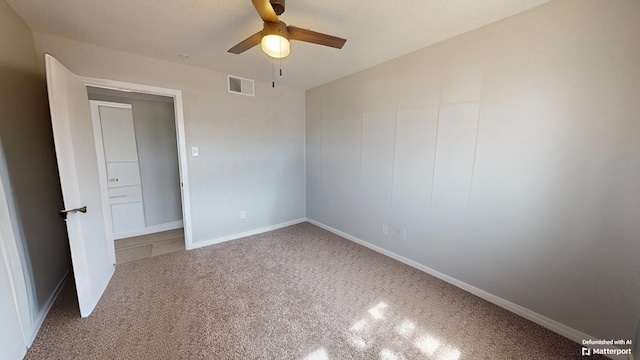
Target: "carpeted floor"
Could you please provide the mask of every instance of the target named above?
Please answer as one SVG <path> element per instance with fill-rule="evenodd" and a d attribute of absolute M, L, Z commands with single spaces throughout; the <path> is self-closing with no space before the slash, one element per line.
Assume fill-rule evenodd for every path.
<path fill-rule="evenodd" d="M 90 318 L 80 319 L 73 281 L 69 281 L 51 310 L 26 358 L 31 359 L 381 359 L 430 359 L 445 360 L 470 359 L 580 359 L 580 345 L 440 280 L 307 223 L 191 251 L 180 251 L 117 266 L 114 277 Z"/>

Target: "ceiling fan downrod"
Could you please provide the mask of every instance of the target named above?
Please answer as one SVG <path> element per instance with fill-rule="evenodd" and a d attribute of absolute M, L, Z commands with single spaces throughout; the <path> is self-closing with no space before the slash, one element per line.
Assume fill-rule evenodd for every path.
<path fill-rule="evenodd" d="M 274 10 L 277 15 L 281 15 L 285 10 L 285 0 L 270 0 L 270 2 Z"/>

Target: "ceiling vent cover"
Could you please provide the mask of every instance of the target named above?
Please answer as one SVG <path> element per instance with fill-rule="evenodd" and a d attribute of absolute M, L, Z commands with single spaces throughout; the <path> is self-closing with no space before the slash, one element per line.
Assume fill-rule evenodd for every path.
<path fill-rule="evenodd" d="M 228 82 L 228 92 L 231 93 L 245 95 L 254 97 L 255 95 L 254 80 L 247 79 L 229 75 L 227 76 Z"/>

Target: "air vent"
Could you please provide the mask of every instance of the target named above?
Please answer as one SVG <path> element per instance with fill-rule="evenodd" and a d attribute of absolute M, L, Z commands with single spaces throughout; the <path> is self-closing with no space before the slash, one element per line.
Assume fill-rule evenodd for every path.
<path fill-rule="evenodd" d="M 228 92 L 231 93 L 244 95 L 249 96 L 255 96 L 254 84 L 254 80 L 247 79 L 234 76 L 228 75 Z"/>

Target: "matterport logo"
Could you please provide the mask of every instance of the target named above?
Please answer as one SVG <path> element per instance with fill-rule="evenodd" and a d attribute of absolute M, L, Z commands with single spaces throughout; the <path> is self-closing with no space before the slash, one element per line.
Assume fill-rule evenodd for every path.
<path fill-rule="evenodd" d="M 626 340 L 622 339 L 616 340 L 610 339 L 612 340 L 593 340 L 589 339 L 587 340 L 583 339 L 582 342 L 581 356 L 602 355 L 613 355 L 617 356 L 622 355 L 632 355 L 631 345 L 632 347 L 632 340 Z M 600 347 L 594 347 L 594 345 L 600 345 Z"/>

